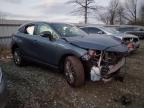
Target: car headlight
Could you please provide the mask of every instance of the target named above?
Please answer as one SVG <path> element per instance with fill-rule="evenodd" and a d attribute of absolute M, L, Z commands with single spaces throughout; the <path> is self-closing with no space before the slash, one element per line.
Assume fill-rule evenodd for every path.
<path fill-rule="evenodd" d="M 96 56 L 96 51 L 94 50 L 88 50 L 88 55 L 92 57 L 95 56 Z"/>
<path fill-rule="evenodd" d="M 0 85 L 2 81 L 2 69 L 0 67 Z"/>
<path fill-rule="evenodd" d="M 82 56 L 82 59 L 85 60 L 89 60 L 91 58 L 96 56 L 97 55 L 96 50 L 88 50 L 87 53 Z"/>

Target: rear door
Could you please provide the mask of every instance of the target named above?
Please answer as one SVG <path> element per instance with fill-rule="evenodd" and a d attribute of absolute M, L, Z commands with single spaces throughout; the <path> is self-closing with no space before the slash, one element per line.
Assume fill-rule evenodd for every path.
<path fill-rule="evenodd" d="M 37 35 L 35 35 L 35 31 L 37 27 L 37 25 L 35 24 L 29 24 L 25 26 L 24 29 L 22 33 L 20 33 L 21 37 L 20 45 L 21 49 L 24 53 L 25 56 L 36 59 L 38 57 L 37 48 L 37 40 L 36 42 L 37 38 Z"/>

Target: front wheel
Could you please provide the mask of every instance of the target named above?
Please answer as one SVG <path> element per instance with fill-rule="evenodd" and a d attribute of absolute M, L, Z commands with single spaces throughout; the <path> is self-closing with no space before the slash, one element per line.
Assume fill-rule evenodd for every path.
<path fill-rule="evenodd" d="M 77 87 L 83 85 L 85 81 L 85 77 L 84 70 L 83 66 L 80 60 L 74 56 L 69 56 L 65 59 L 64 66 L 64 74 L 66 79 L 69 84 L 70 85 L 74 87 Z"/>
<path fill-rule="evenodd" d="M 15 49 L 14 49 L 13 53 L 13 57 L 14 63 L 18 66 L 23 66 L 24 64 L 24 60 L 21 53 L 20 54 L 20 50 L 17 48 Z"/>

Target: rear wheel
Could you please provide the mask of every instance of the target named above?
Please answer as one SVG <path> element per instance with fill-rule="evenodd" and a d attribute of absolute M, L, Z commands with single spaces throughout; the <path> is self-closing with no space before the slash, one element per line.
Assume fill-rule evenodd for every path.
<path fill-rule="evenodd" d="M 70 85 L 74 87 L 80 86 L 84 84 L 85 80 L 84 69 L 82 64 L 80 60 L 74 56 L 69 56 L 65 59 L 64 66 L 64 74 L 66 79 L 69 84 Z"/>
<path fill-rule="evenodd" d="M 15 64 L 19 66 L 23 66 L 24 64 L 24 60 L 20 51 L 19 48 L 15 48 L 17 49 L 14 49 L 13 54 L 13 59 Z"/>

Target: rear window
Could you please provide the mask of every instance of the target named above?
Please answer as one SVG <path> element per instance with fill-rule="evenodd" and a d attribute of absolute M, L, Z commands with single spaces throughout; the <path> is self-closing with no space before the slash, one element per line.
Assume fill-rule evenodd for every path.
<path fill-rule="evenodd" d="M 18 31 L 25 34 L 34 35 L 35 27 L 35 25 L 31 25 L 33 24 L 29 25 L 26 25 L 19 28 Z"/>
<path fill-rule="evenodd" d="M 20 27 L 18 30 L 19 32 L 24 33 L 24 27 Z"/>
<path fill-rule="evenodd" d="M 35 27 L 33 24 L 32 26 L 28 26 L 25 31 L 27 31 L 25 33 L 30 35 L 34 35 L 34 31 Z"/>

